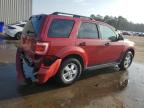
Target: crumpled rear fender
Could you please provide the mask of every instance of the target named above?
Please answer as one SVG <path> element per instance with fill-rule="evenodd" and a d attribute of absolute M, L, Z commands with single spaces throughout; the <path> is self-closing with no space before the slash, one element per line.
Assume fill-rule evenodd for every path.
<path fill-rule="evenodd" d="M 51 66 L 47 67 L 43 66 L 43 63 L 41 66 L 38 72 L 38 83 L 41 84 L 42 84 L 48 81 L 51 77 L 55 76 L 59 69 L 62 59 L 57 59 Z"/>
<path fill-rule="evenodd" d="M 39 70 L 37 73 L 37 82 L 38 84 L 42 84 L 46 82 L 57 73 L 61 63 L 62 59 L 58 59 L 52 64 L 50 64 L 52 65 L 48 67 L 43 65 L 42 63 Z M 22 49 L 18 48 L 17 50 L 16 57 L 16 67 L 17 77 L 18 81 L 25 81 L 25 76 L 23 71 L 23 67 L 21 61 L 21 57 Z"/>

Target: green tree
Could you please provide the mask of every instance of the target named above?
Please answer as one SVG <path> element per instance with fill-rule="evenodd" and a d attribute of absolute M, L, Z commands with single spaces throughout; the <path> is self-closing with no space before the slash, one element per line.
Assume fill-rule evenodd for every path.
<path fill-rule="evenodd" d="M 104 16 L 98 15 L 95 16 L 93 13 L 90 17 L 98 21 L 103 21 L 111 25 L 120 30 L 134 31 L 137 32 L 144 32 L 144 24 L 135 24 L 132 22 L 130 22 L 125 18 L 121 16 L 116 17 L 110 16 L 107 15 L 103 17 Z"/>

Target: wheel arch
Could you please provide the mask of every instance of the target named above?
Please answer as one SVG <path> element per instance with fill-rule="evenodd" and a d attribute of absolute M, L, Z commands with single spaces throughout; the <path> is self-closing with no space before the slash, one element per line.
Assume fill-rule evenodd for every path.
<path fill-rule="evenodd" d="M 128 51 L 131 51 L 133 55 L 134 58 L 135 52 L 134 48 L 131 47 L 129 48 L 124 49 L 124 50 L 121 55 L 118 61 L 120 62 L 124 59 L 123 58 Z"/>
<path fill-rule="evenodd" d="M 19 33 L 22 34 L 22 31 L 19 31 L 13 35 L 15 36 L 13 37 L 17 38 L 17 36 Z"/>
<path fill-rule="evenodd" d="M 135 54 L 135 50 L 132 48 L 128 48 L 126 52 L 131 51 L 133 55 L 133 58 Z"/>
<path fill-rule="evenodd" d="M 84 49 L 83 49 L 79 47 L 66 47 L 64 48 L 59 52 L 55 55 L 63 60 L 62 61 L 67 58 L 75 58 L 79 60 L 82 64 L 84 69 L 87 67 L 88 63 L 88 58 L 87 54 Z"/>
<path fill-rule="evenodd" d="M 22 33 L 22 31 L 17 31 L 15 34 L 15 37 L 18 33 Z"/>
<path fill-rule="evenodd" d="M 80 55 L 76 54 L 68 54 L 70 55 L 65 55 L 67 56 L 63 57 L 62 61 L 63 61 L 69 58 L 75 58 L 80 61 L 81 64 L 83 69 L 85 68 L 85 64 L 83 59 Z"/>
<path fill-rule="evenodd" d="M 125 70 L 129 67 L 132 62 L 132 60 L 134 56 L 135 52 L 133 48 L 130 48 L 126 49 L 123 53 L 122 60 L 121 58 L 119 66 L 120 70 Z M 130 63 L 128 67 L 125 67 L 124 64 L 125 59 L 126 55 L 129 51 L 132 53 L 131 63 Z"/>

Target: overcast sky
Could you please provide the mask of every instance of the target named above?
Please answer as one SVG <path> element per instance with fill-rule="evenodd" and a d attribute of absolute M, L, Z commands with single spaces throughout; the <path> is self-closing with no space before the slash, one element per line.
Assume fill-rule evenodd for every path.
<path fill-rule="evenodd" d="M 144 0 L 33 0 L 33 14 L 41 14 L 43 13 L 48 14 L 57 11 L 71 13 L 78 14 L 82 15 L 89 16 L 92 14 L 96 14 L 95 15 L 99 14 L 104 16 L 105 15 L 119 16 L 120 15 L 135 23 L 144 23 Z"/>

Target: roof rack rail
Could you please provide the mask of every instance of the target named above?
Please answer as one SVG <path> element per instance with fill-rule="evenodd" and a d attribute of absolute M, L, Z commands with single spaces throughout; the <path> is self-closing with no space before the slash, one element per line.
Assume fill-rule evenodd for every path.
<path fill-rule="evenodd" d="M 64 15 L 71 16 L 77 18 L 86 18 L 91 20 L 95 20 L 93 18 L 84 16 L 73 14 L 66 13 L 60 12 L 55 12 L 51 14 L 54 15 Z"/>
<path fill-rule="evenodd" d="M 39 15 L 33 15 L 28 19 L 30 20 L 32 18 L 38 18 L 39 19 L 43 16 L 47 14 L 41 14 Z"/>

